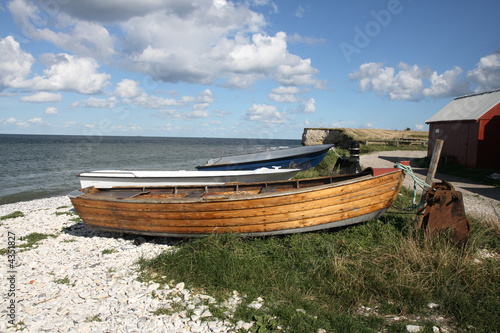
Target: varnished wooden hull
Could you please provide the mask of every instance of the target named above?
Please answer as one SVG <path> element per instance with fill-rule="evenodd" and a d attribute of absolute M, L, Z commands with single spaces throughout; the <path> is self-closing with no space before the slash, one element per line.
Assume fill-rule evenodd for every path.
<path fill-rule="evenodd" d="M 77 212 L 88 227 L 98 229 L 139 234 L 181 237 L 191 237 L 214 233 L 236 233 L 253 236 L 281 234 L 317 230 L 364 222 L 382 215 L 392 204 L 400 190 L 404 176 L 401 170 L 395 169 L 374 177 L 368 169 L 363 174 L 320 178 L 296 181 L 281 181 L 265 183 L 233 184 L 200 187 L 180 186 L 151 189 L 136 188 L 105 190 L 98 190 L 91 188 L 81 190 L 79 194 L 69 195 Z"/>

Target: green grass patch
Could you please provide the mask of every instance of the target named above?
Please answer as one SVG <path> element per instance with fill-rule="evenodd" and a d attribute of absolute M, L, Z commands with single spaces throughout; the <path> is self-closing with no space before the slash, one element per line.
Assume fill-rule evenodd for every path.
<path fill-rule="evenodd" d="M 438 324 L 426 318 L 436 311 L 450 320 L 454 328 L 482 332 L 496 331 L 500 323 L 500 260 L 493 258 L 477 258 L 482 249 L 498 253 L 500 249 L 498 229 L 484 227 L 482 221 L 472 220 L 472 235 L 467 245 L 460 247 L 452 244 L 446 235 L 426 236 L 414 228 L 413 215 L 387 214 L 380 219 L 347 228 L 275 237 L 244 238 L 236 235 L 214 235 L 184 242 L 174 251 L 167 251 L 152 259 L 140 259 L 140 279 L 164 283 L 174 280 L 210 294 L 218 300 L 228 299 L 234 289 L 246 296 L 232 318 L 225 318 L 222 310 L 217 314 L 221 319 L 253 321 L 268 330 L 279 325 L 288 332 L 315 332 L 320 328 L 330 331 L 353 332 L 398 331 L 413 322 L 403 320 L 395 323 L 386 319 L 391 316 L 421 317 L 419 323 L 426 329 Z M 401 207 L 411 202 L 411 191 L 404 190 L 397 200 Z M 261 296 L 266 304 L 259 311 L 246 306 Z M 378 312 L 367 315 L 358 313 L 363 306 L 376 307 Z M 440 304 L 437 310 L 427 307 L 430 302 Z"/>
<path fill-rule="evenodd" d="M 25 215 L 20 211 L 15 211 L 15 212 L 5 215 L 1 217 L 0 216 L 0 221 L 4 221 L 5 220 L 20 217 L 24 217 Z"/>
<path fill-rule="evenodd" d="M 104 255 L 109 254 L 115 253 L 118 251 L 115 249 L 106 249 L 100 252 Z"/>
<path fill-rule="evenodd" d="M 20 241 L 26 241 L 26 243 L 15 246 L 18 248 L 26 250 L 36 247 L 38 242 L 39 242 L 48 238 L 49 237 L 55 238 L 59 235 L 54 234 L 50 234 L 36 233 L 36 232 L 19 238 Z"/>
<path fill-rule="evenodd" d="M 70 282 L 68 277 L 64 277 L 66 278 L 58 279 L 54 280 L 55 283 L 60 284 L 69 284 Z"/>
<path fill-rule="evenodd" d="M 65 212 L 55 212 L 56 217 L 57 216 L 64 215 L 73 216 L 77 215 L 77 213 L 72 211 L 67 211 Z"/>
<path fill-rule="evenodd" d="M 102 322 L 102 320 L 99 315 L 100 314 L 95 314 L 97 315 L 91 316 L 86 317 L 85 322 Z"/>
<path fill-rule="evenodd" d="M 399 144 L 401 145 L 397 146 L 394 144 L 389 144 L 385 145 L 381 144 L 373 144 L 363 145 L 364 144 L 360 145 L 360 154 L 365 154 L 380 151 L 396 151 L 400 150 L 407 151 L 427 151 L 427 146 L 425 145 L 417 145 Z"/>
<path fill-rule="evenodd" d="M 340 149 L 336 149 L 337 155 L 334 151 L 329 150 L 324 159 L 315 167 L 310 169 L 299 172 L 294 178 L 295 179 L 313 178 L 315 177 L 330 176 L 333 168 L 338 158 L 337 154 L 338 154 L 341 155 L 346 153 L 346 150 Z"/>

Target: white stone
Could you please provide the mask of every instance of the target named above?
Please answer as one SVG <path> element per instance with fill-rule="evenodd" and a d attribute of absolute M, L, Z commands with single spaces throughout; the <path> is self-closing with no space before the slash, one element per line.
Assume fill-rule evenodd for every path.
<path fill-rule="evenodd" d="M 242 328 L 247 331 L 249 331 L 253 325 L 253 323 L 243 323 Z"/>
<path fill-rule="evenodd" d="M 432 309 L 435 308 L 439 307 L 439 304 L 433 303 L 428 303 L 427 306 Z"/>
<path fill-rule="evenodd" d="M 259 309 L 263 306 L 261 303 L 258 303 L 254 301 L 254 302 L 251 303 L 247 306 L 250 308 L 258 310 Z"/>
<path fill-rule="evenodd" d="M 150 285 L 147 290 L 150 291 L 152 291 L 157 289 L 161 286 L 160 285 L 159 283 L 154 283 Z"/>
<path fill-rule="evenodd" d="M 209 310 L 205 310 L 201 315 L 202 318 L 211 317 L 212 315 L 212 314 Z"/>
<path fill-rule="evenodd" d="M 420 332 L 421 328 L 420 326 L 416 325 L 406 325 L 406 330 L 409 332 Z"/>

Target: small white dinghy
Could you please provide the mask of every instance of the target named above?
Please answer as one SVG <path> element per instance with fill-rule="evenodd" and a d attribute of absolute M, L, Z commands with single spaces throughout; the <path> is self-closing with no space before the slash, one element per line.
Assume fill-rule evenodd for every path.
<path fill-rule="evenodd" d="M 283 169 L 276 167 L 274 168 L 261 168 L 253 170 L 213 171 L 188 171 L 184 170 L 174 171 L 138 171 L 116 170 L 100 170 L 81 173 L 78 175 L 82 188 L 93 186 L 100 189 L 117 187 L 132 186 L 158 186 L 181 185 L 218 185 L 233 182 L 240 182 L 244 183 L 253 182 L 264 182 L 284 180 L 288 180 L 294 177 L 301 169 Z"/>

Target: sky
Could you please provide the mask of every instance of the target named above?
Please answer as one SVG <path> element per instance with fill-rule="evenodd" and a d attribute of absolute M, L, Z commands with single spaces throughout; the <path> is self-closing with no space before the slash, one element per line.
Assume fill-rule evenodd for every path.
<path fill-rule="evenodd" d="M 333 127 L 428 130 L 425 121 L 458 96 L 500 89 L 500 0 L 467 1 L 395 0 L 369 1 L 327 0 L 250 0 L 240 1 L 218 0 L 12 0 L 0 2 L 0 134 L 122 135 L 133 136 L 300 139 L 304 128 Z"/>

